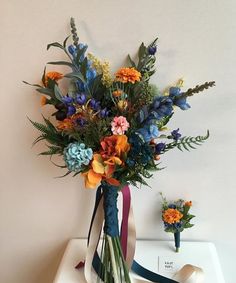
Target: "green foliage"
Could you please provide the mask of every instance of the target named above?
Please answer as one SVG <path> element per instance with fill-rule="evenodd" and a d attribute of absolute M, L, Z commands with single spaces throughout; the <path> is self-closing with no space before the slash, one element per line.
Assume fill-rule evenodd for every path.
<path fill-rule="evenodd" d="M 39 142 L 39 141 L 44 140 L 50 144 L 51 145 L 48 145 L 49 150 L 44 152 L 40 153 L 40 155 L 47 155 L 62 154 L 63 152 L 64 147 L 66 147 L 71 141 L 71 140 L 68 135 L 64 135 L 63 133 L 58 131 L 50 121 L 44 117 L 43 116 L 45 124 L 35 122 L 28 118 L 29 120 L 35 128 L 41 132 L 40 136 L 34 141 L 33 145 L 34 145 Z"/>
<path fill-rule="evenodd" d="M 157 122 L 158 129 L 160 130 L 166 126 L 172 117 L 174 113 L 173 111 L 171 114 L 171 115 L 163 117 L 162 119 Z"/>
<path fill-rule="evenodd" d="M 212 82 L 205 82 L 205 83 L 201 85 L 197 85 L 197 86 L 193 88 L 189 88 L 186 92 L 184 92 L 182 96 L 187 97 L 192 96 L 197 93 L 201 92 L 211 87 L 215 86 L 215 81 L 210 81 Z"/>
<path fill-rule="evenodd" d="M 199 146 L 203 144 L 209 137 L 210 135 L 208 130 L 207 133 L 205 136 L 189 137 L 185 137 L 181 138 L 177 141 L 166 144 L 165 152 L 176 147 L 181 151 L 186 150 L 188 151 L 192 149 L 196 149 L 196 146 Z"/>
<path fill-rule="evenodd" d="M 105 118 L 107 119 L 97 120 L 93 121 L 95 122 L 89 122 L 84 129 L 83 134 L 83 142 L 88 146 L 86 147 L 90 147 L 94 150 L 99 150 L 100 148 L 100 142 L 103 138 L 112 134 L 111 131 L 111 125 L 110 127 L 111 119 L 109 118 Z"/>

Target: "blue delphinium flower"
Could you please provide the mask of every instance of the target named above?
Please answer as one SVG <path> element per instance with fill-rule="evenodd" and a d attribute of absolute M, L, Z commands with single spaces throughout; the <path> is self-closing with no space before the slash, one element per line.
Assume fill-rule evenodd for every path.
<path fill-rule="evenodd" d="M 64 159 L 69 171 L 79 172 L 83 167 L 83 165 L 88 165 L 90 161 L 91 161 L 93 156 L 93 152 L 91 148 L 86 148 L 85 144 L 83 143 L 76 142 L 74 143 L 70 143 L 64 150 Z"/>
<path fill-rule="evenodd" d="M 73 45 L 69 45 L 68 48 L 69 53 L 70 53 L 73 57 L 76 51 L 76 47 Z"/>
<path fill-rule="evenodd" d="M 86 72 L 86 82 L 83 82 L 79 80 L 76 82 L 78 89 L 82 92 L 86 91 L 86 90 L 91 82 L 96 78 L 97 74 L 96 70 L 95 69 L 91 67 L 91 62 L 88 61 L 87 64 L 87 68 L 88 68 Z"/>
<path fill-rule="evenodd" d="M 74 57 L 72 58 L 76 58 L 77 54 L 78 54 L 78 50 L 82 50 L 80 49 L 87 47 L 85 48 L 89 47 L 85 44 L 81 43 L 77 46 L 73 45 L 69 45 L 68 48 L 69 53 Z M 80 62 L 84 60 L 85 56 L 85 54 L 84 54 L 86 50 L 85 49 L 83 55 L 82 53 L 79 59 Z"/>
<path fill-rule="evenodd" d="M 158 128 L 156 125 L 152 124 L 150 125 L 146 125 L 142 128 L 138 130 L 137 129 L 137 133 L 139 133 L 141 135 L 145 142 L 150 142 L 152 139 L 157 138 L 159 133 Z"/>
<path fill-rule="evenodd" d="M 77 103 L 80 105 L 84 105 L 86 103 L 86 99 L 87 99 L 85 94 L 83 93 L 78 94 L 76 96 L 76 100 L 75 98 L 76 102 Z"/>
<path fill-rule="evenodd" d="M 151 55 L 155 55 L 155 54 L 157 50 L 157 46 L 155 45 L 153 46 L 149 46 L 148 49 L 148 54 Z"/>
<path fill-rule="evenodd" d="M 171 134 L 172 138 L 176 141 L 178 141 L 181 136 L 181 134 L 179 132 L 179 128 L 177 129 L 172 131 Z"/>
<path fill-rule="evenodd" d="M 159 154 L 163 151 L 164 151 L 166 146 L 165 143 L 161 142 L 159 144 L 158 142 L 155 146 L 155 154 Z"/>
<path fill-rule="evenodd" d="M 150 114 L 148 118 L 149 120 L 154 119 L 160 120 L 161 119 L 166 116 L 172 115 L 171 114 L 173 110 L 173 101 L 167 96 L 157 96 L 159 97 L 155 97 L 152 104 Z"/>
<path fill-rule="evenodd" d="M 88 82 L 89 82 L 95 78 L 97 74 L 96 70 L 92 68 L 89 68 L 86 73 L 86 77 Z"/>
<path fill-rule="evenodd" d="M 169 90 L 169 96 L 172 100 L 174 105 L 178 106 L 181 110 L 186 110 L 190 108 L 190 105 L 187 103 L 186 98 L 185 96 L 182 96 L 181 89 L 178 87 L 171 87 Z"/>

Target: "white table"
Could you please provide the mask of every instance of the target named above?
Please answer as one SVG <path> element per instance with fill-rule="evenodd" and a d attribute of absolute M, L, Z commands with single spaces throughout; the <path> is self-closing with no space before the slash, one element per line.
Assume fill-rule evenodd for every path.
<path fill-rule="evenodd" d="M 137 240 L 136 247 L 135 260 L 149 270 L 153 271 L 170 278 L 172 277 L 175 270 L 180 268 L 187 263 L 203 268 L 205 275 L 205 283 L 225 283 L 214 244 L 207 242 L 181 242 L 181 249 L 179 253 L 174 253 L 174 242 L 160 241 L 155 241 Z M 74 269 L 78 262 L 83 260 L 85 256 L 86 246 L 86 239 L 71 239 L 68 244 L 53 283 L 84 283 L 85 281 L 83 273 L 83 269 L 80 270 Z M 169 261 L 175 262 L 170 271 L 165 270 L 170 267 L 164 264 Z"/>

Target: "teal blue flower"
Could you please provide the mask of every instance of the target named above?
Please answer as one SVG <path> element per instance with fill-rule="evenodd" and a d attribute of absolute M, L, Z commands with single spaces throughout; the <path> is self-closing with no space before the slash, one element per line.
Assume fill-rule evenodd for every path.
<path fill-rule="evenodd" d="M 93 156 L 93 152 L 91 148 L 86 148 L 85 144 L 84 143 L 80 143 L 76 142 L 74 143 L 70 143 L 64 150 L 64 159 L 67 166 L 70 172 L 71 171 L 78 172 L 82 169 L 83 165 L 88 165 L 90 161 L 91 161 Z"/>

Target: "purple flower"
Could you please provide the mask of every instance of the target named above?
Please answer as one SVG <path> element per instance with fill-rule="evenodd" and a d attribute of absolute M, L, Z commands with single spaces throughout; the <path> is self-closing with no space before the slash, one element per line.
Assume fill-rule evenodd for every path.
<path fill-rule="evenodd" d="M 176 141 L 178 141 L 181 136 L 181 134 L 179 132 L 179 128 L 177 129 L 172 131 L 171 134 L 172 138 Z"/>
<path fill-rule="evenodd" d="M 70 105 L 69 104 L 67 112 L 67 116 L 71 116 L 76 113 L 76 108 L 74 106 Z"/>
<path fill-rule="evenodd" d="M 79 126 L 83 127 L 86 123 L 86 122 L 85 118 L 81 117 L 77 119 L 76 118 L 76 122 Z"/>
<path fill-rule="evenodd" d="M 154 46 L 150 46 L 148 47 L 148 51 L 149 55 L 155 55 L 155 54 L 157 50 L 157 48 L 155 44 Z"/>
<path fill-rule="evenodd" d="M 66 97 L 65 95 L 62 99 L 63 103 L 68 104 L 72 103 L 73 102 L 73 98 L 67 95 Z"/>
<path fill-rule="evenodd" d="M 83 93 L 79 94 L 77 94 L 76 98 L 76 102 L 80 105 L 84 105 L 86 102 L 86 95 Z"/>
<path fill-rule="evenodd" d="M 165 148 L 166 144 L 165 146 L 165 143 L 161 142 L 161 143 L 156 144 L 155 148 L 155 152 L 156 154 L 160 154 Z"/>
<path fill-rule="evenodd" d="M 100 102 L 95 100 L 93 97 L 90 102 L 90 107 L 95 111 L 101 110 L 100 109 Z"/>
<path fill-rule="evenodd" d="M 106 118 L 109 114 L 109 112 L 111 111 L 107 110 L 107 108 L 105 108 L 101 110 L 100 113 L 100 117 L 102 118 Z"/>

